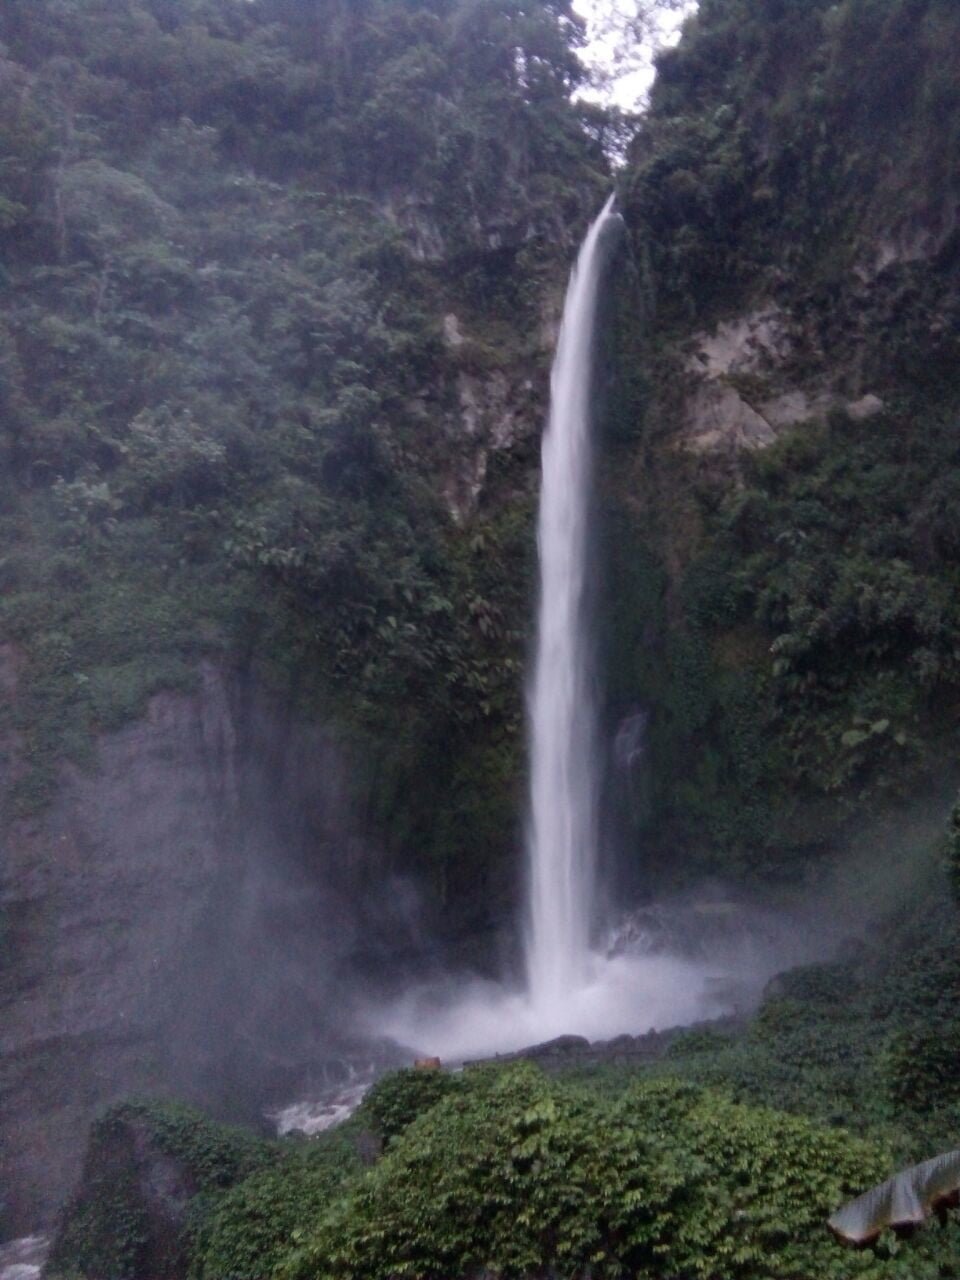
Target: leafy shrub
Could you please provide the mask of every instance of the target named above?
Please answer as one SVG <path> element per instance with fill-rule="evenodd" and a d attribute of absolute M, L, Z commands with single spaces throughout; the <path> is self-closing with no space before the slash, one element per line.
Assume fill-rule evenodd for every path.
<path fill-rule="evenodd" d="M 824 1237 L 823 1222 L 839 1186 L 860 1188 L 870 1169 L 888 1170 L 888 1155 L 875 1144 L 852 1139 L 844 1130 L 824 1130 L 802 1118 L 738 1104 L 718 1094 L 681 1092 L 684 1087 L 670 1081 L 638 1085 L 623 1101 L 624 1113 L 637 1119 L 656 1142 L 676 1151 L 683 1165 L 693 1171 L 682 1213 L 675 1218 L 665 1242 L 663 1273 L 687 1277 L 820 1276 L 852 1276 L 868 1269 L 872 1260 L 851 1264 L 850 1259 L 833 1259 L 831 1242 Z"/>
<path fill-rule="evenodd" d="M 414 1069 L 402 1069 L 388 1074 L 375 1083 L 364 1099 L 362 1111 L 386 1147 L 419 1116 L 456 1091 L 460 1085 L 460 1079 L 439 1070 Z"/>
<path fill-rule="evenodd" d="M 706 1028 L 697 1028 L 681 1033 L 669 1044 L 666 1055 L 667 1059 L 679 1059 L 699 1054 L 713 1052 L 727 1047 L 732 1037 L 728 1035 L 708 1027 Z"/>
<path fill-rule="evenodd" d="M 136 1124 L 147 1133 L 151 1142 L 183 1166 L 200 1192 L 229 1186 L 277 1158 L 277 1147 L 242 1128 L 216 1123 L 194 1108 L 180 1102 L 133 1101 L 112 1108 L 99 1124 L 103 1127 L 116 1127 L 126 1124 Z"/>
<path fill-rule="evenodd" d="M 270 1273 L 290 1250 L 300 1244 L 334 1199 L 361 1169 L 361 1163 L 352 1145 L 334 1133 L 293 1147 L 276 1166 L 260 1170 L 212 1202 L 198 1205 L 191 1249 L 191 1277 L 195 1280 L 259 1280 Z"/>
<path fill-rule="evenodd" d="M 527 1063 L 503 1070 L 481 1069 L 467 1077 L 462 1088 L 411 1123 L 372 1172 L 333 1207 L 309 1244 L 279 1270 L 285 1280 L 339 1277 L 368 1280 L 402 1276 L 466 1276 L 484 1271 L 496 1276 L 565 1275 L 708 1278 L 830 1276 L 868 1274 L 873 1258 L 837 1264 L 822 1221 L 839 1200 L 889 1171 L 888 1158 L 881 1148 L 782 1114 L 742 1106 L 673 1080 L 640 1083 L 615 1100 L 546 1077 Z"/>
<path fill-rule="evenodd" d="M 873 1015 L 886 1018 L 888 1035 L 881 1063 L 882 1081 L 893 1107 L 911 1122 L 914 1115 L 934 1112 L 960 1101 L 960 954 L 954 917 L 944 908 L 945 920 L 932 913 L 909 941 L 912 945 L 889 964 L 873 1002 Z"/>
<path fill-rule="evenodd" d="M 51 1252 L 50 1271 L 53 1276 L 77 1274 L 112 1280 L 130 1280 L 148 1274 L 155 1280 L 181 1273 L 187 1254 L 186 1216 L 188 1200 L 202 1193 L 213 1195 L 278 1159 L 278 1149 L 245 1131 L 217 1124 L 186 1105 L 164 1102 L 131 1102 L 112 1107 L 93 1125 L 79 1191 L 67 1208 Z"/>
<path fill-rule="evenodd" d="M 116 1180 L 109 1185 L 99 1184 L 95 1199 L 76 1202 L 68 1206 L 66 1220 L 55 1241 L 48 1264 L 48 1272 L 53 1278 L 83 1276 L 106 1276 L 113 1280 L 134 1280 L 139 1273 L 144 1253 L 149 1241 L 149 1219 L 132 1183 Z"/>
<path fill-rule="evenodd" d="M 888 1045 L 883 1064 L 886 1084 L 892 1103 L 900 1111 L 931 1111 L 950 1103 L 960 1102 L 960 1018 L 953 1010 L 949 1015 L 920 1023 L 896 1032 Z"/>
<path fill-rule="evenodd" d="M 336 1206 L 312 1243 L 284 1274 L 288 1276 L 362 1276 L 369 1280 L 397 1276 L 464 1276 L 482 1268 L 511 1277 L 540 1272 L 556 1261 L 572 1272 L 590 1265 L 597 1276 L 616 1274 L 625 1261 L 637 1268 L 656 1243 L 660 1217 L 675 1202 L 685 1178 L 671 1156 L 661 1156 L 638 1129 L 620 1123 L 614 1110 L 578 1092 L 553 1086 L 536 1068 L 523 1064 L 504 1071 L 480 1070 L 456 1093 L 416 1120 L 354 1192 Z"/>

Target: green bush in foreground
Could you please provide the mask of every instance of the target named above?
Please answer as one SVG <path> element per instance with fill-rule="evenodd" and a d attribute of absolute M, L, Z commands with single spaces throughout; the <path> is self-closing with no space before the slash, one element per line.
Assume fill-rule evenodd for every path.
<path fill-rule="evenodd" d="M 189 1275 L 190 1280 L 509 1280 L 627 1280 L 941 1280 L 958 1275 L 960 1223 L 925 1230 L 907 1244 L 885 1235 L 875 1248 L 853 1253 L 832 1239 L 825 1222 L 840 1205 L 891 1174 L 893 1163 L 885 1146 L 792 1114 L 743 1103 L 692 1082 L 643 1074 L 620 1080 L 547 1077 L 530 1063 L 476 1068 L 457 1077 L 407 1071 L 388 1076 L 349 1124 L 310 1141 L 264 1142 L 174 1104 L 123 1104 L 96 1125 L 81 1188 L 54 1246 L 51 1274 L 100 1280 Z M 359 1124 L 379 1124 L 388 1141 L 379 1163 L 365 1172 L 356 1145 Z M 184 1195 L 177 1204 L 156 1194 L 156 1157 L 177 1165 Z"/>
<path fill-rule="evenodd" d="M 597 1275 L 610 1273 L 604 1265 L 613 1239 L 623 1257 L 640 1259 L 656 1239 L 660 1220 L 683 1190 L 684 1174 L 671 1157 L 658 1155 L 642 1132 L 617 1123 L 615 1113 L 576 1091 L 556 1087 L 532 1067 L 520 1066 L 502 1072 L 478 1071 L 460 1091 L 413 1122 L 355 1191 L 334 1207 L 317 1236 L 286 1274 L 292 1277 L 464 1276 L 482 1268 L 516 1276 L 536 1273 L 554 1259 L 573 1270 L 593 1263 Z"/>
<path fill-rule="evenodd" d="M 462 1079 L 439 1070 L 426 1070 L 413 1068 L 391 1072 L 376 1082 L 364 1099 L 362 1109 L 363 1115 L 386 1147 L 416 1119 L 459 1088 Z"/>
<path fill-rule="evenodd" d="M 289 1252 L 305 1239 L 310 1226 L 319 1219 L 332 1200 L 363 1168 L 353 1146 L 345 1139 L 333 1134 L 292 1147 L 281 1164 L 259 1171 L 209 1204 L 198 1207 L 190 1273 L 193 1280 L 258 1280 L 270 1274 Z"/>
<path fill-rule="evenodd" d="M 112 1106 L 92 1127 L 80 1188 L 67 1207 L 52 1248 L 47 1272 L 52 1276 L 87 1276 L 102 1280 L 133 1280 L 180 1275 L 191 1244 L 183 1227 L 189 1199 L 213 1199 L 226 1188 L 279 1161 L 280 1148 L 241 1129 L 215 1123 L 191 1107 L 170 1101 L 135 1101 Z M 177 1171 L 171 1187 L 163 1191 L 171 1168 Z"/>
<path fill-rule="evenodd" d="M 899 1276 L 897 1260 L 888 1254 L 844 1252 L 825 1231 L 825 1219 L 838 1204 L 891 1171 L 883 1148 L 781 1113 L 738 1105 L 721 1096 L 672 1081 L 643 1082 L 611 1101 L 576 1085 L 548 1079 L 527 1063 L 503 1070 L 481 1069 L 468 1075 L 459 1089 L 409 1125 L 374 1169 L 331 1206 L 306 1245 L 275 1272 L 285 1280 L 394 1280 L 399 1277 L 459 1279 L 484 1272 L 506 1278 L 544 1275 L 746 1280 Z M 923 1275 L 913 1255 L 911 1276 Z"/>

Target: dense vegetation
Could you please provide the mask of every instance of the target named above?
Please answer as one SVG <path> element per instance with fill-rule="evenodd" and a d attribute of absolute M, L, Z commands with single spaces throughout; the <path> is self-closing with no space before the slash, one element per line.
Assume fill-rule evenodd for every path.
<path fill-rule="evenodd" d="M 822 1208 L 843 1186 L 857 1185 L 870 1168 L 883 1168 L 883 1153 L 840 1134 L 821 1133 L 805 1122 L 739 1107 L 679 1085 L 635 1085 L 613 1102 L 573 1086 L 552 1082 L 535 1069 L 523 1066 L 509 1070 L 471 1073 L 456 1094 L 413 1123 L 376 1168 L 320 1223 L 316 1238 L 283 1271 L 290 1276 L 469 1275 L 483 1269 L 520 1278 L 559 1265 L 565 1273 L 604 1276 L 717 1275 L 748 1275 L 759 1262 L 770 1275 L 795 1275 L 799 1264 L 829 1274 L 831 1241 L 814 1239 Z M 789 1196 L 777 1197 L 776 1187 L 793 1182 L 803 1187 L 802 1199 L 785 1212 Z M 781 1162 L 792 1170 L 786 1179 L 778 1168 Z"/>
<path fill-rule="evenodd" d="M 198 1206 L 256 1173 L 277 1166 L 280 1153 L 246 1131 L 218 1126 L 192 1109 L 177 1103 L 129 1102 L 108 1110 L 92 1127 L 82 1189 L 68 1208 L 49 1263 L 53 1273 L 122 1277 L 150 1273 L 158 1276 L 176 1275 L 186 1262 L 188 1233 L 172 1231 L 166 1217 L 157 1222 L 157 1205 L 148 1201 L 138 1177 L 143 1167 L 145 1148 L 152 1147 L 160 1160 L 177 1169 L 173 1179 L 161 1164 L 155 1176 L 159 1193 L 154 1200 L 187 1201 L 197 1196 Z"/>
<path fill-rule="evenodd" d="M 663 853 L 681 847 L 683 874 L 806 875 L 836 847 L 846 825 L 915 794 L 939 773 L 956 783 L 960 554 L 955 535 L 955 477 L 960 451 L 960 243 L 955 217 L 960 126 L 958 8 L 945 0 L 861 0 L 793 5 L 764 0 L 705 0 L 678 48 L 661 55 L 652 108 L 630 151 L 628 207 L 645 300 L 642 311 L 622 297 L 617 360 L 642 349 L 641 377 L 630 363 L 612 416 L 607 488 L 615 624 L 610 656 L 613 710 L 640 703 L 650 710 L 653 775 L 640 779 L 638 845 Z M 775 315 L 783 335 L 777 357 L 726 383 L 750 407 L 789 389 L 813 388 L 829 401 L 756 454 L 686 452 L 683 438 L 693 339 L 724 321 L 761 310 Z M 863 421 L 846 409 L 868 392 L 883 402 L 882 413 Z"/>
<path fill-rule="evenodd" d="M 778 0 L 702 0 L 680 46 L 660 54 L 651 114 L 633 144 L 630 180 L 631 203 L 645 226 L 659 300 L 658 323 L 700 323 L 757 298 L 764 291 L 825 301 L 824 292 L 833 288 L 832 303 L 844 311 L 826 319 L 838 333 L 847 327 L 850 284 L 844 273 L 858 261 L 880 259 L 881 240 L 903 231 L 899 220 L 910 220 L 909 235 L 920 238 L 950 229 L 960 151 L 956 78 L 957 11 L 949 0 L 814 0 L 801 6 Z M 928 333 L 926 359 L 949 350 Z"/>
<path fill-rule="evenodd" d="M 24 663 L 13 720 L 23 755 L 6 812 L 36 810 L 50 795 L 62 757 L 90 762 L 97 732 L 124 724 L 158 688 L 189 688 L 204 655 L 254 673 L 355 739 L 380 772 L 376 815 L 410 865 L 433 866 L 435 880 L 476 873 L 513 831 L 522 648 L 529 594 L 530 512 L 524 445 L 491 466 L 481 510 L 455 519 L 448 493 L 465 459 L 457 377 L 522 367 L 528 385 L 542 373 L 542 303 L 604 177 L 594 111 L 571 105 L 580 28 L 565 3 L 256 0 L 11 0 L 0 15 L 0 289 L 0 447 L 2 451 L 0 636 L 17 644 Z M 457 347 L 443 340 L 444 315 L 456 311 L 464 337 Z M 420 799 L 424 776 L 431 780 L 429 814 Z M 454 814 L 476 818 L 457 832 Z"/>
<path fill-rule="evenodd" d="M 704 1025 L 673 1038 L 661 1059 L 642 1067 L 606 1066 L 549 1077 L 528 1063 L 474 1067 L 455 1075 L 432 1069 L 402 1070 L 381 1078 L 348 1122 L 316 1139 L 268 1141 L 218 1126 L 179 1104 L 134 1103 L 112 1108 L 94 1128 L 83 1182 L 59 1232 L 51 1264 L 53 1275 L 124 1278 L 147 1274 L 218 1280 L 471 1276 L 583 1275 L 728 1280 L 816 1277 L 937 1280 L 954 1275 L 960 1251 L 960 1221 L 928 1226 L 907 1242 L 885 1233 L 871 1248 L 851 1253 L 829 1235 L 825 1220 L 842 1202 L 903 1166 L 960 1143 L 960 914 L 944 892 L 953 827 L 923 858 L 912 905 L 880 922 L 873 941 L 850 948 L 839 959 L 785 973 L 771 983 L 756 1017 L 738 1030 Z"/>
<path fill-rule="evenodd" d="M 960 1223 L 929 1227 L 907 1243 L 887 1236 L 857 1254 L 841 1247 L 826 1230 L 825 1217 L 843 1201 L 905 1162 L 960 1140 L 960 1075 L 957 1068 L 958 926 L 956 912 L 941 905 L 943 868 L 931 866 L 912 918 L 890 922 L 883 943 L 837 962 L 795 971 L 775 981 L 755 1021 L 742 1034 L 696 1029 L 674 1041 L 665 1059 L 643 1070 L 610 1067 L 551 1079 L 530 1064 L 473 1068 L 458 1076 L 414 1069 L 384 1077 L 346 1126 L 312 1141 L 237 1145 L 237 1137 L 175 1107 L 123 1108 L 108 1115 L 94 1136 L 86 1181 L 55 1250 L 55 1274 L 134 1276 L 157 1261 L 159 1241 L 144 1230 L 135 1195 L 122 1214 L 108 1193 L 111 1162 L 103 1135 L 132 1117 L 195 1178 L 195 1193 L 182 1230 L 183 1265 L 199 1280 L 311 1280 L 315 1277 L 471 1276 L 485 1271 L 508 1278 L 544 1274 L 758 1280 L 782 1276 L 930 1280 L 951 1275 L 960 1246 Z M 358 1156 L 379 1146 L 384 1154 L 367 1170 Z M 125 1165 L 127 1197 L 136 1183 Z"/>

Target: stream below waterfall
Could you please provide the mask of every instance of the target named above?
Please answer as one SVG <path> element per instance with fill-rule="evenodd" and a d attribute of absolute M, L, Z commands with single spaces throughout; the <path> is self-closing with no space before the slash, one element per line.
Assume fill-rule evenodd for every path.
<path fill-rule="evenodd" d="M 0 1280 L 39 1280 L 49 1251 L 50 1243 L 48 1237 L 41 1235 L 32 1235 L 0 1244 Z"/>

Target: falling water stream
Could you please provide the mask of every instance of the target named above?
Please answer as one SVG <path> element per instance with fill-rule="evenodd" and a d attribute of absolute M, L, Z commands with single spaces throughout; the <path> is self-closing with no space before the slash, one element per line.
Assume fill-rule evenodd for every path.
<path fill-rule="evenodd" d="M 542 471 L 538 536 L 540 591 L 536 657 L 529 699 L 531 770 L 528 846 L 529 876 L 528 986 L 532 1005 L 544 1009 L 565 1007 L 571 990 L 582 986 L 588 975 L 598 833 L 597 700 L 590 621 L 588 548 L 593 464 L 593 357 L 600 286 L 612 230 L 623 225 L 612 195 L 587 235 L 569 283 L 552 374 L 550 418 L 542 443 Z"/>

